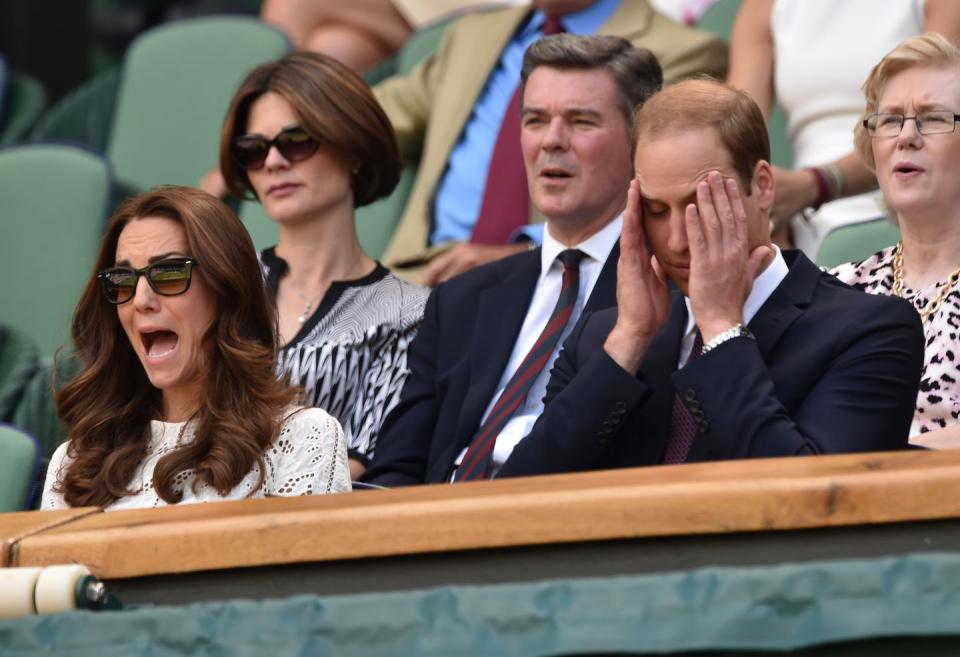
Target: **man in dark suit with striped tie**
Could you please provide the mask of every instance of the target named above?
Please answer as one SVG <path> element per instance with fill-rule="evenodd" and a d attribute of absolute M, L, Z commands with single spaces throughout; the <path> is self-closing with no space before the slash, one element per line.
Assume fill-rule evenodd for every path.
<path fill-rule="evenodd" d="M 775 192 L 765 121 L 759 109 L 746 93 L 709 80 L 685 81 L 652 96 L 635 115 L 635 171 L 625 211 L 618 276 L 618 306 L 584 316 L 563 347 L 548 386 L 546 407 L 535 427 L 499 469 L 499 477 L 711 460 L 902 449 L 906 446 L 923 360 L 923 331 L 916 311 L 902 299 L 863 294 L 816 268 L 800 251 L 780 251 L 770 242 L 769 215 Z"/>
<path fill-rule="evenodd" d="M 542 399 L 551 366 L 563 337 L 568 335 L 581 312 L 609 307 L 615 303 L 615 275 L 625 195 L 632 172 L 631 123 L 633 108 L 660 87 L 662 76 L 654 55 L 617 37 L 586 37 L 561 34 L 542 38 L 527 50 L 522 71 L 521 144 L 532 201 L 547 220 L 543 246 L 473 270 L 435 287 L 427 303 L 423 324 L 409 351 L 410 373 L 397 406 L 385 421 L 372 464 L 362 480 L 386 486 L 490 478 L 517 442 L 529 431 L 542 409 Z"/>

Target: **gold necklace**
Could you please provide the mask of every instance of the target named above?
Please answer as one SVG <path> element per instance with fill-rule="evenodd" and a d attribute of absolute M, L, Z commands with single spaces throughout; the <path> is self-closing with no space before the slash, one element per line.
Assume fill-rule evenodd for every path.
<path fill-rule="evenodd" d="M 935 296 L 928 302 L 924 308 L 918 311 L 921 317 L 922 322 L 926 321 L 930 316 L 938 310 L 949 293 L 960 280 L 960 267 L 950 275 L 945 283 L 939 287 Z M 894 278 L 892 295 L 903 298 L 903 250 L 902 241 L 897 243 L 893 256 L 892 265 Z"/>

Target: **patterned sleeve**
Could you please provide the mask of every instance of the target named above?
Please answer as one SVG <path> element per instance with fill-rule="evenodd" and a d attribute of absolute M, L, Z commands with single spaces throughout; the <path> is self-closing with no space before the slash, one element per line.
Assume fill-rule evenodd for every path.
<path fill-rule="evenodd" d="M 65 441 L 56 449 L 52 456 L 48 467 L 43 489 L 41 505 L 41 510 L 51 510 L 69 508 L 63 497 L 62 493 L 53 491 L 53 488 L 61 477 L 61 473 L 65 465 L 68 441 Z"/>
<path fill-rule="evenodd" d="M 364 383 L 369 389 L 365 397 L 371 401 L 363 409 L 363 414 L 354 418 L 355 435 L 353 441 L 366 459 L 372 459 L 376 446 L 377 439 L 384 420 L 398 403 L 405 382 L 410 372 L 407 360 L 409 346 L 419 328 L 419 322 L 396 331 L 388 343 L 383 343 L 376 359 L 376 366 L 370 368 L 370 373 Z"/>
<path fill-rule="evenodd" d="M 351 491 L 351 483 L 347 461 L 346 445 L 340 423 L 320 408 L 305 408 L 290 414 L 284 422 L 278 437 L 267 453 L 269 472 L 266 494 L 276 496 L 294 496 Z"/>

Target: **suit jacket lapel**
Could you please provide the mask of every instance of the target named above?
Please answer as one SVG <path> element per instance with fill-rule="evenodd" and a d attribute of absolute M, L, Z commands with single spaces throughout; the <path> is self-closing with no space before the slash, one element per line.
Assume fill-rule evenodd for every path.
<path fill-rule="evenodd" d="M 477 317 L 470 346 L 470 384 L 459 416 L 455 439 L 458 451 L 468 443 L 479 424 L 506 366 L 527 313 L 540 271 L 540 250 L 536 249 L 509 271 L 505 271 L 500 285 L 486 289 L 479 296 Z"/>
<path fill-rule="evenodd" d="M 789 267 L 788 273 L 747 326 L 755 337 L 762 356 L 765 360 L 787 329 L 800 316 L 811 301 L 812 295 L 820 275 L 820 270 L 799 251 L 790 251 L 782 253 Z"/>
<path fill-rule="evenodd" d="M 799 251 L 782 252 L 789 268 L 788 274 L 764 303 L 749 323 L 748 327 L 755 337 L 762 358 L 767 361 L 773 349 L 791 324 L 801 316 L 811 300 L 813 292 L 820 275 L 820 270 L 814 265 Z M 709 456 L 707 449 L 708 442 L 698 435 L 694 440 L 687 458 L 688 462 L 705 461 Z"/>

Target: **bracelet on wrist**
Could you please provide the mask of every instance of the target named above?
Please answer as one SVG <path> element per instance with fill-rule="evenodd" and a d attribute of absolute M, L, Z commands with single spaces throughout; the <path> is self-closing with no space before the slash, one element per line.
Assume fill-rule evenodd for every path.
<path fill-rule="evenodd" d="M 817 196 L 811 207 L 815 210 L 819 209 L 822 204 L 828 202 L 831 198 L 830 182 L 825 171 L 819 167 L 813 167 L 807 170 L 813 172 L 817 187 Z"/>
<path fill-rule="evenodd" d="M 723 343 L 738 337 L 745 337 L 752 340 L 756 340 L 754 336 L 741 322 L 722 332 L 714 337 L 702 346 L 701 354 L 705 354 L 714 349 Z"/>

